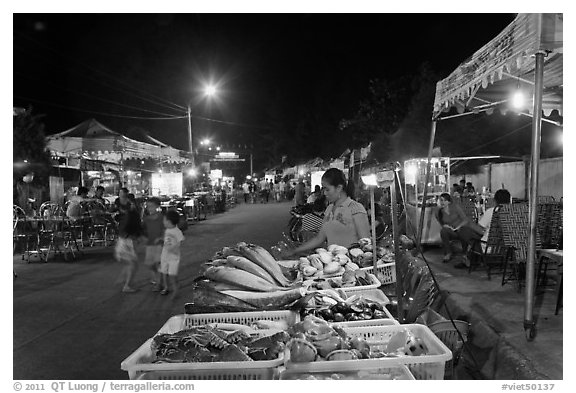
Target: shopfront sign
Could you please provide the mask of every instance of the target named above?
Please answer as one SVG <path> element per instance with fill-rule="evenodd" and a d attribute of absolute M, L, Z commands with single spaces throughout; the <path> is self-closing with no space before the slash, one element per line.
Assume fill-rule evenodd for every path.
<path fill-rule="evenodd" d="M 153 173 L 151 178 L 152 182 L 152 196 L 169 195 L 182 195 L 183 183 L 183 178 L 182 173 Z"/>

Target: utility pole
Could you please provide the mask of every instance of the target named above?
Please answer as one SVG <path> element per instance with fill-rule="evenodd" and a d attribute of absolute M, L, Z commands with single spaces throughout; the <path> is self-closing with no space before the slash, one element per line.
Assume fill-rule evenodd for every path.
<path fill-rule="evenodd" d="M 253 155 L 251 151 L 250 156 L 250 176 L 254 175 L 253 174 Z"/>
<path fill-rule="evenodd" d="M 188 131 L 189 145 L 189 149 L 191 156 L 191 162 L 193 167 L 195 167 L 195 160 L 193 148 L 192 131 L 191 109 L 188 105 L 187 117 L 188 115 Z"/>

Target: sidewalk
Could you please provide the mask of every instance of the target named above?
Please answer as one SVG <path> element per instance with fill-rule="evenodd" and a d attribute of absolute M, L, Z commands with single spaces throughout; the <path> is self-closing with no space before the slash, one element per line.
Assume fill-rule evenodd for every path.
<path fill-rule="evenodd" d="M 447 264 L 442 263 L 442 251 L 434 248 L 427 250 L 424 254 L 442 290 L 450 293 L 446 301 L 446 305 L 454 319 L 466 320 L 472 324 L 468 343 L 473 350 L 475 361 L 468 355 L 457 370 L 458 379 L 466 379 L 466 365 L 481 372 L 478 377 L 489 379 L 546 379 L 563 380 L 563 308 L 560 309 L 558 315 L 554 315 L 556 294 L 552 287 L 537 291 L 534 307 L 537 335 L 532 342 L 527 341 L 523 323 L 524 319 L 524 287 L 520 294 L 511 283 L 501 286 L 501 274 L 495 273 L 489 281 L 485 270 L 476 270 L 469 274 L 467 269 L 457 269 L 453 267 L 458 261 L 454 260 Z M 447 316 L 446 308 L 441 307 L 440 314 Z"/>

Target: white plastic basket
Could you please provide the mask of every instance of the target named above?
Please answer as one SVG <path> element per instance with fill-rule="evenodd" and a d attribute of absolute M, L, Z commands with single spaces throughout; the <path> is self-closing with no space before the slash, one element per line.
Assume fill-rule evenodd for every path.
<path fill-rule="evenodd" d="M 249 326 L 260 320 L 281 321 L 285 321 L 290 327 L 300 321 L 300 317 L 298 313 L 290 310 L 278 310 L 276 311 L 261 311 L 247 312 L 225 313 L 186 314 L 181 316 L 173 317 L 174 318 L 185 318 L 182 322 L 179 321 L 174 323 L 182 323 L 183 327 L 180 330 L 194 326 L 204 325 L 214 323 L 224 323 L 245 325 Z M 170 319 L 167 323 L 170 323 Z"/>
<path fill-rule="evenodd" d="M 204 370 L 166 371 L 151 371 L 140 374 L 137 378 L 139 380 L 270 380 L 277 379 L 278 375 L 278 367 L 272 368 L 261 368 L 249 369 L 250 368 L 216 370 L 216 369 Z"/>
<path fill-rule="evenodd" d="M 442 380 L 444 377 L 445 363 L 452 358 L 452 353 L 427 326 L 416 324 L 408 324 L 406 325 L 372 326 L 368 327 L 343 327 L 348 336 L 362 338 L 368 342 L 373 349 L 383 349 L 393 335 L 406 329 L 416 336 L 421 338 L 429 349 L 428 355 L 351 360 L 347 361 L 320 361 L 305 363 L 296 363 L 290 362 L 290 351 L 286 348 L 285 367 L 290 370 L 304 372 L 322 372 L 329 371 L 339 366 L 341 370 L 355 370 L 359 367 L 387 367 L 401 365 L 406 365 L 417 380 Z"/>
<path fill-rule="evenodd" d="M 325 379 L 322 377 L 331 377 L 335 374 L 339 374 L 339 379 L 347 379 L 346 377 L 356 380 L 407 380 L 414 380 L 415 378 L 407 367 L 403 365 L 387 366 L 374 367 L 370 366 L 358 365 L 354 370 L 346 369 L 342 369 L 335 365 L 331 371 L 308 372 L 304 373 L 279 367 L 279 380 Z"/>
<path fill-rule="evenodd" d="M 266 361 L 226 362 L 196 363 L 161 363 L 157 364 L 151 363 L 154 359 L 154 355 L 151 349 L 152 338 L 150 338 L 121 363 L 121 369 L 127 371 L 131 380 L 140 378 L 142 374 L 152 372 L 149 378 L 156 379 L 192 379 L 272 379 L 274 370 L 285 360 L 282 352 L 277 359 Z M 198 319 L 194 319 L 195 315 L 178 315 L 170 318 L 156 334 L 171 334 L 194 326 Z M 259 337 L 264 337 L 279 332 L 275 330 L 255 330 L 255 334 Z M 215 317 L 205 323 L 240 323 L 220 320 L 217 316 L 222 314 L 205 314 Z M 250 322 L 252 317 L 254 322 L 260 319 L 262 315 L 270 312 L 259 312 L 260 316 L 253 316 L 239 320 Z"/>
<path fill-rule="evenodd" d="M 382 285 L 391 284 L 396 282 L 396 273 L 395 262 L 390 263 L 378 263 L 376 269 L 377 272 L 380 273 L 379 276 L 380 278 L 384 277 L 384 280 L 382 281 Z M 368 273 L 374 273 L 374 266 L 362 268 L 360 270 L 366 271 Z"/>
<path fill-rule="evenodd" d="M 381 304 L 384 305 L 390 304 L 390 302 L 389 298 L 385 295 L 383 291 L 379 289 L 362 289 L 364 290 L 354 292 L 353 294 L 349 294 L 349 296 L 355 296 L 353 295 L 361 296 L 368 299 L 376 301 Z"/>
<path fill-rule="evenodd" d="M 361 293 L 364 291 L 375 289 L 379 288 L 382 285 L 375 275 L 371 274 L 368 274 L 374 284 L 362 286 L 347 287 L 343 287 L 339 288 L 345 292 L 348 296 Z M 340 284 L 341 284 L 341 276 L 333 278 L 331 279 Z"/>

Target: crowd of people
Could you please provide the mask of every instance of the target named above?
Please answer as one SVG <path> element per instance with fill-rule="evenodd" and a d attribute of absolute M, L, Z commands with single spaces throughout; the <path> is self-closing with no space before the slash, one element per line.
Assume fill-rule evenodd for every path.
<path fill-rule="evenodd" d="M 171 292 L 175 295 L 178 288 L 177 278 L 180 259 L 180 244 L 185 238 L 178 226 L 181 217 L 177 211 L 169 209 L 162 213 L 160 200 L 155 197 L 148 198 L 141 206 L 127 188 L 121 188 L 116 199 L 108 208 L 104 196 L 104 187 L 98 186 L 91 197 L 87 187 L 79 187 L 76 194 L 68 199 L 65 215 L 72 220 L 80 220 L 88 214 L 89 210 L 102 209 L 110 214 L 101 216 L 113 220 L 113 226 L 117 228 L 118 236 L 114 250 L 115 259 L 124 264 L 121 275 L 123 283 L 122 293 L 132 293 L 138 290 L 134 285 L 134 279 L 140 264 L 138 258 L 137 248 L 142 246 L 145 250 L 144 264 L 149 272 L 153 290 L 165 295 Z"/>
<path fill-rule="evenodd" d="M 502 205 L 511 203 L 511 195 L 509 191 L 505 189 L 498 190 L 494 195 L 494 199 L 496 206 L 486 209 L 479 219 L 477 223 L 469 218 L 458 203 L 453 203 L 454 199 L 467 198 L 475 203 L 477 195 L 472 183 L 461 180 L 459 184 L 453 184 L 451 193 L 444 193 L 439 196 L 438 205 L 434 215 L 441 226 L 440 234 L 444 251 L 443 263 L 449 263 L 453 258 L 453 251 L 452 242 L 456 241 L 460 242 L 463 253 L 461 261 L 454 266 L 456 268 L 466 268 L 470 267 L 470 262 L 466 256 L 466 252 L 472 247 L 477 247 L 484 248 L 487 241 L 494 209 L 498 209 Z"/>

